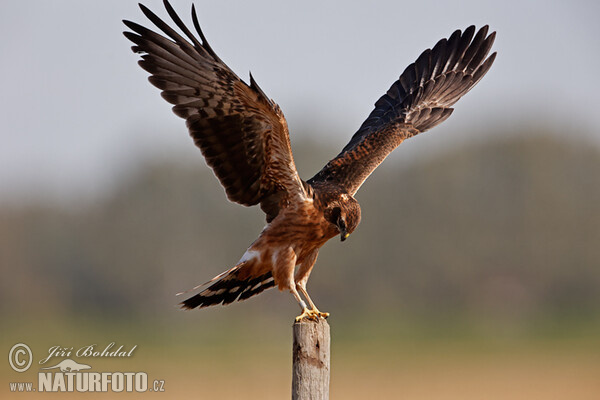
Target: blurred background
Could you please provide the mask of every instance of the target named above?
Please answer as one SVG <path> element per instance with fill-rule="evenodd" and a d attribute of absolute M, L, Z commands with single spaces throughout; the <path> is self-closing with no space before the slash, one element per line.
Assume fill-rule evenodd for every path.
<path fill-rule="evenodd" d="M 245 81 L 250 68 L 259 85 L 285 110 L 300 176 L 307 180 L 344 146 L 378 99 L 419 53 L 456 29 L 487 24 L 497 32 L 495 65 L 477 87 L 456 105 L 456 112 L 446 123 L 401 145 L 357 193 L 364 217 L 358 230 L 343 244 L 334 239 L 323 248 L 308 287 L 319 308 L 332 314 L 332 398 L 489 399 L 598 399 L 600 389 L 600 115 L 597 111 L 600 3 L 592 1 L 466 1 L 461 3 L 324 1 L 320 2 L 195 2 L 204 31 L 219 56 Z M 90 361 L 98 370 L 147 371 L 151 379 L 165 379 L 166 392 L 155 397 L 288 399 L 291 380 L 291 325 L 299 310 L 291 295 L 272 290 L 242 303 L 192 312 L 179 311 L 175 294 L 203 282 L 234 265 L 265 224 L 261 210 L 230 204 L 179 120 L 147 80 L 123 35 L 122 18 L 149 25 L 134 1 L 87 2 L 62 0 L 0 3 L 0 87 L 0 308 L 2 353 L 19 341 L 29 344 L 37 360 L 53 346 L 79 347 L 93 343 L 139 345 L 132 359 Z M 19 375 L 3 362 L 0 397 L 8 395 L 8 381 L 37 381 L 37 366 Z M 188 24 L 190 0 L 172 0 L 176 9 Z M 143 2 L 166 19 L 161 1 Z"/>

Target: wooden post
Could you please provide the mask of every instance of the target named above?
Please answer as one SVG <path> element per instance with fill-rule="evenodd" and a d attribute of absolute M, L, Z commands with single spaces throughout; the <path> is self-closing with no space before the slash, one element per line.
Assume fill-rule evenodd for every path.
<path fill-rule="evenodd" d="M 330 328 L 328 323 L 322 318 L 318 322 L 307 320 L 303 320 L 299 322 L 295 322 L 293 326 L 293 365 L 292 388 L 292 400 L 329 400 L 330 364 Z"/>

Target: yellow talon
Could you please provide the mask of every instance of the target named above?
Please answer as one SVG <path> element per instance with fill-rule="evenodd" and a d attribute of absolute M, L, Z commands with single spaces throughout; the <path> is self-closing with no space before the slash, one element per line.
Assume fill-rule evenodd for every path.
<path fill-rule="evenodd" d="M 329 313 L 324 312 L 320 312 L 320 311 L 316 309 L 310 310 L 308 308 L 304 308 L 302 311 L 301 315 L 297 316 L 295 320 L 298 322 L 302 321 L 304 319 L 312 320 L 313 321 L 318 322 L 319 318 L 326 319 L 329 315 Z"/>
<path fill-rule="evenodd" d="M 314 311 L 307 309 L 309 308 L 304 308 L 299 316 L 296 317 L 296 322 L 300 322 L 304 319 L 311 320 L 316 322 L 318 321 L 318 317 L 314 312 Z"/>

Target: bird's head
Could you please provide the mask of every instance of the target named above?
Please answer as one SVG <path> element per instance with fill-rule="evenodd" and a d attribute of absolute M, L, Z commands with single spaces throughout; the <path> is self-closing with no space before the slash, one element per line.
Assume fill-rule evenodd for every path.
<path fill-rule="evenodd" d="M 328 221 L 336 227 L 340 235 L 341 241 L 346 240 L 351 233 L 355 230 L 359 223 L 361 218 L 361 212 L 359 204 L 353 197 L 343 193 L 339 198 L 329 204 L 325 212 L 325 216 Z"/>

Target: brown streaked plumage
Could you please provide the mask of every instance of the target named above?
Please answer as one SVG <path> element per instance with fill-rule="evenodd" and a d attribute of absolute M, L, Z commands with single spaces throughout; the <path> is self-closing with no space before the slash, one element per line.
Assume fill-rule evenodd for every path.
<path fill-rule="evenodd" d="M 361 217 L 360 206 L 353 196 L 365 180 L 402 141 L 434 127 L 449 117 L 453 110 L 452 106 L 486 74 L 495 59 L 496 53 L 487 57 L 496 35 L 485 26 L 476 32 L 472 25 L 463 32 L 457 30 L 447 39 L 440 40 L 434 47 L 423 52 L 414 63 L 410 64 L 390 88 L 375 104 L 375 108 L 339 155 L 327 163 L 323 169 L 306 182 L 300 178 L 294 164 L 286 121 L 280 109 L 259 87 L 251 76 L 249 86 L 226 66 L 209 45 L 201 29 L 193 5 L 192 17 L 199 39 L 182 22 L 169 3 L 164 0 L 167 12 L 184 36 L 178 33 L 143 5 L 141 10 L 166 36 L 161 35 L 130 21 L 123 21 L 132 31 L 123 34 L 135 44 L 132 51 L 142 54 L 141 67 L 150 73 L 149 81 L 161 90 L 163 98 L 174 105 L 173 111 L 185 120 L 190 134 L 224 188 L 229 200 L 248 206 L 259 204 L 266 215 L 268 224 L 234 267 L 212 279 L 206 289 L 182 302 L 184 308 L 203 307 L 246 299 L 276 285 L 281 290 L 290 290 L 304 311 L 298 318 L 327 317 L 316 308 L 306 290 L 306 283 L 316 260 L 319 248 L 339 233 L 342 241 L 357 228 Z"/>

